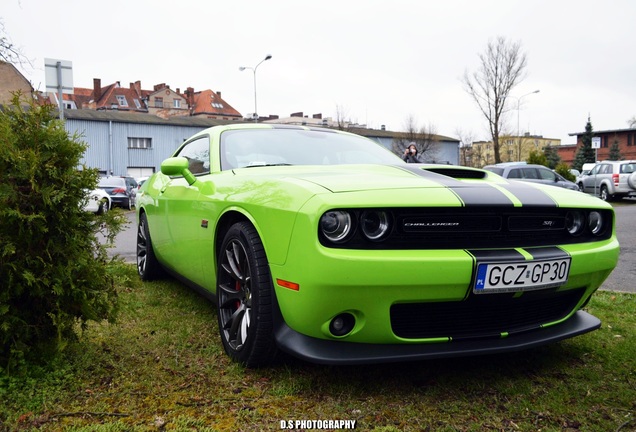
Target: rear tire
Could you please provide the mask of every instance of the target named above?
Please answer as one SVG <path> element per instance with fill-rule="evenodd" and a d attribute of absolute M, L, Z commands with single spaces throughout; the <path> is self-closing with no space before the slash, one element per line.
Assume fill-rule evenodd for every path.
<path fill-rule="evenodd" d="M 225 351 L 231 359 L 248 367 L 258 367 L 272 363 L 278 352 L 273 333 L 273 310 L 272 302 L 273 290 L 268 262 L 262 243 L 254 227 L 247 222 L 240 222 L 231 226 L 225 236 L 220 249 L 217 268 L 217 287 L 218 321 L 220 335 Z"/>
<path fill-rule="evenodd" d="M 140 213 L 137 234 L 137 246 L 136 250 L 138 274 L 143 281 L 149 281 L 162 278 L 165 274 L 163 268 L 155 256 L 150 235 L 146 213 Z"/>
<path fill-rule="evenodd" d="M 612 195 L 610 194 L 606 185 L 602 185 L 600 190 L 600 194 L 599 197 L 604 201 L 611 201 L 612 199 Z"/>

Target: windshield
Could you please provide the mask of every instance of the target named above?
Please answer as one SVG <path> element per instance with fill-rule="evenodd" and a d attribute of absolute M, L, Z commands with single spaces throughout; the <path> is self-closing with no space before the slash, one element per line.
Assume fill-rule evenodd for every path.
<path fill-rule="evenodd" d="M 326 165 L 349 164 L 404 164 L 402 160 L 387 149 L 366 138 L 338 133 L 328 130 L 312 130 L 285 128 L 279 129 L 265 129 L 235 130 L 225 131 L 221 136 L 221 158 L 223 170 L 246 167 L 280 165 Z"/>

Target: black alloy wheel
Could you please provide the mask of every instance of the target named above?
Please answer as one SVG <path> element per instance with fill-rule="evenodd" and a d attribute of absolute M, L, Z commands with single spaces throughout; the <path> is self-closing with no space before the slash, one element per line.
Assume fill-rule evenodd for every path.
<path fill-rule="evenodd" d="M 273 361 L 278 351 L 273 336 L 273 325 L 272 302 L 273 291 L 268 263 L 262 243 L 254 227 L 247 222 L 240 222 L 233 225 L 226 234 L 219 253 L 217 271 L 217 294 L 219 330 L 224 349 L 233 360 L 250 367 L 265 366 Z"/>
<path fill-rule="evenodd" d="M 138 274 L 144 282 L 161 278 L 164 274 L 163 268 L 155 256 L 149 231 L 148 223 L 146 214 L 142 212 L 139 217 L 139 221 L 137 233 L 137 242 L 136 253 Z"/>

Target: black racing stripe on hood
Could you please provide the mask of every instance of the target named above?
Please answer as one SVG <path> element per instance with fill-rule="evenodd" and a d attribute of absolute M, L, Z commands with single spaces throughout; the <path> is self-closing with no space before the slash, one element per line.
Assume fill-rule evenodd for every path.
<path fill-rule="evenodd" d="M 519 181 L 517 182 L 511 182 L 507 184 L 500 184 L 500 186 L 515 195 L 523 205 L 529 207 L 534 206 L 557 207 L 556 202 L 548 195 L 543 191 Z"/>
<path fill-rule="evenodd" d="M 501 191 L 487 183 L 479 184 L 467 184 L 459 180 L 414 166 L 406 164 L 405 166 L 395 166 L 399 168 L 442 185 L 451 190 L 460 198 L 465 206 L 488 205 L 513 207 L 513 201 Z"/>

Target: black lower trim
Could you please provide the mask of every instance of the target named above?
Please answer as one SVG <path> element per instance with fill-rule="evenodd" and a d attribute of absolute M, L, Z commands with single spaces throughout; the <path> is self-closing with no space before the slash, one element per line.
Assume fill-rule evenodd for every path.
<path fill-rule="evenodd" d="M 367 344 L 317 339 L 300 334 L 284 324 L 280 325 L 275 333 L 276 342 L 282 350 L 294 356 L 314 363 L 338 365 L 383 363 L 452 357 L 483 355 L 518 351 L 556 342 L 592 331 L 600 328 L 601 323 L 599 319 L 584 311 L 579 311 L 564 323 L 550 327 L 531 331 L 500 339 L 465 340 L 442 343 L 418 344 Z"/>

